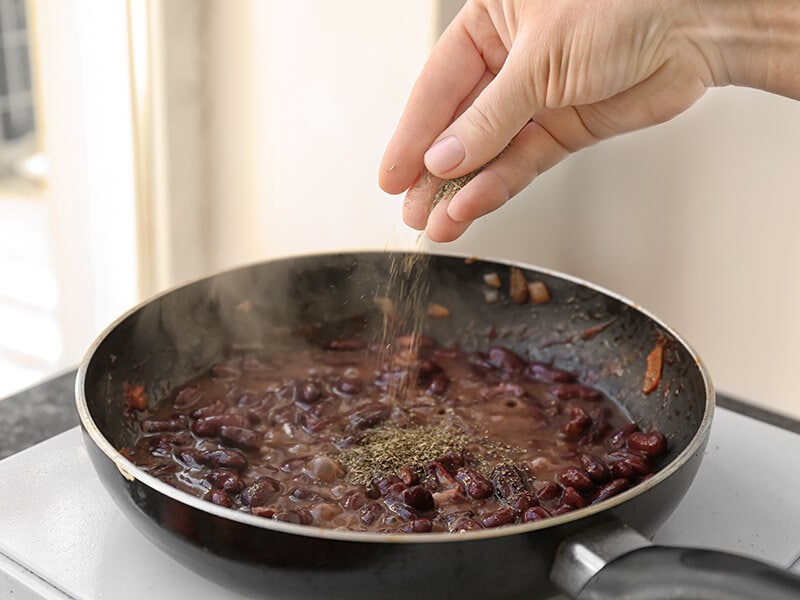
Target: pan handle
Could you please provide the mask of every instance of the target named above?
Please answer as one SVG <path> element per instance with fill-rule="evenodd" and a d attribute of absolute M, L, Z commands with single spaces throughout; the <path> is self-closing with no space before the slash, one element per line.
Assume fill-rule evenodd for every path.
<path fill-rule="evenodd" d="M 642 535 L 621 523 L 613 520 L 567 539 L 559 547 L 550 578 L 566 595 L 577 600 L 748 600 L 797 600 L 800 596 L 800 577 L 784 569 L 749 557 L 713 550 L 653 545 Z"/>

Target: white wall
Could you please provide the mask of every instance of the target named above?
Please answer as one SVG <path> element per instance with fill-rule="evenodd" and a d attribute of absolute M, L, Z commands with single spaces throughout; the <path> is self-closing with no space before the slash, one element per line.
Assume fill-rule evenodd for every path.
<path fill-rule="evenodd" d="M 720 389 L 800 416 L 793 378 L 800 356 L 796 340 L 800 338 L 800 211 L 798 204 L 800 153 L 800 104 L 751 90 L 713 90 L 686 114 L 664 126 L 620 138 L 583 151 L 549 173 L 493 217 L 478 224 L 448 249 L 539 264 L 581 276 L 624 294 L 657 314 L 683 334 L 705 358 Z M 209 225 L 214 269 L 274 255 L 332 249 L 413 245 L 416 235 L 400 224 L 400 199 L 386 197 L 376 186 L 376 167 L 410 89 L 430 49 L 440 14 L 452 9 L 456 1 L 257 2 L 240 0 L 232 12 L 228 3 L 213 2 L 210 22 L 211 174 L 215 215 Z"/>
<path fill-rule="evenodd" d="M 376 185 L 378 162 L 411 86 L 425 59 L 435 35 L 436 3 L 420 0 L 330 2 L 319 0 L 299 2 L 237 2 L 237 11 L 229 10 L 229 3 L 217 2 L 212 5 L 210 37 L 214 51 L 209 54 L 212 92 L 212 185 L 216 206 L 213 224 L 215 268 L 270 256 L 344 248 L 380 248 L 413 245 L 416 235 L 399 224 L 399 201 L 382 193 Z"/>

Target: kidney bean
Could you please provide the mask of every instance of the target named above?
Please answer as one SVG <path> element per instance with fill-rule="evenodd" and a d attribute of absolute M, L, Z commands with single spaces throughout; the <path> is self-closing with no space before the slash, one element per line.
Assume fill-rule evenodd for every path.
<path fill-rule="evenodd" d="M 404 493 L 408 488 L 402 482 L 398 482 L 387 486 L 383 494 L 383 498 L 387 500 L 396 502 L 403 501 Z"/>
<path fill-rule="evenodd" d="M 549 512 L 544 508 L 540 506 L 530 506 L 524 513 L 522 517 L 522 522 L 528 522 L 545 519 L 551 516 Z"/>
<path fill-rule="evenodd" d="M 194 434 L 204 437 L 210 437 L 219 436 L 222 426 L 248 427 L 250 424 L 246 417 L 240 414 L 222 414 L 218 415 L 212 415 L 199 419 L 192 424 L 191 429 Z"/>
<path fill-rule="evenodd" d="M 602 394 L 594 388 L 578 383 L 564 383 L 553 386 L 551 392 L 557 399 L 562 400 L 579 399 L 589 401 L 600 401 L 602 398 Z"/>
<path fill-rule="evenodd" d="M 592 498 L 592 504 L 600 502 L 618 494 L 626 490 L 630 487 L 630 481 L 626 478 L 618 478 L 620 479 L 615 479 L 606 484 L 597 491 Z"/>
<path fill-rule="evenodd" d="M 276 479 L 266 476 L 262 476 L 248 486 L 241 492 L 240 497 L 244 504 L 251 507 L 258 506 L 264 506 L 271 503 L 280 493 L 280 484 Z"/>
<path fill-rule="evenodd" d="M 316 456 L 308 461 L 307 470 L 315 479 L 324 483 L 330 483 L 344 475 L 344 470 L 340 463 L 327 456 Z"/>
<path fill-rule="evenodd" d="M 550 511 L 552 516 L 558 516 L 570 512 L 575 511 L 576 507 L 569 504 L 560 504 L 554 508 Z"/>
<path fill-rule="evenodd" d="M 573 488 L 583 493 L 593 490 L 595 485 L 591 478 L 582 470 L 577 467 L 572 466 L 564 468 L 560 471 L 557 477 L 558 481 L 566 488 Z"/>
<path fill-rule="evenodd" d="M 359 378 L 344 378 L 334 383 L 332 387 L 333 391 L 340 395 L 349 396 L 360 394 L 364 389 L 364 382 Z"/>
<path fill-rule="evenodd" d="M 515 522 L 517 517 L 513 508 L 509 507 L 502 507 L 483 516 L 481 520 L 482 525 L 487 528 L 493 528 Z"/>
<path fill-rule="evenodd" d="M 644 457 L 641 456 L 634 453 L 625 453 L 621 451 L 617 451 L 609 454 L 609 459 L 615 461 L 612 465 L 612 474 L 613 472 L 613 465 L 622 462 L 630 466 L 630 467 L 636 475 L 645 475 L 653 472 L 653 468 Z"/>
<path fill-rule="evenodd" d="M 611 478 L 611 474 L 606 464 L 598 456 L 587 454 L 582 454 L 580 457 L 580 461 L 583 468 L 587 475 L 591 478 L 594 483 L 599 484 L 605 483 L 607 481 Z"/>
<path fill-rule="evenodd" d="M 592 423 L 592 419 L 584 409 L 578 406 L 575 406 L 570 409 L 569 417 L 569 421 L 561 427 L 560 433 L 564 438 L 573 440 L 579 438 L 584 432 L 588 430 Z"/>
<path fill-rule="evenodd" d="M 400 526 L 399 531 L 407 533 L 418 533 L 431 532 L 433 529 L 433 523 L 430 519 L 415 519 Z"/>
<path fill-rule="evenodd" d="M 329 350 L 339 352 L 350 352 L 366 349 L 366 343 L 363 341 L 355 339 L 341 339 L 339 340 L 333 340 L 329 341 L 326 347 Z"/>
<path fill-rule="evenodd" d="M 450 380 L 446 375 L 440 374 L 436 374 L 429 379 L 427 390 L 429 394 L 440 396 L 446 393 L 450 386 Z"/>
<path fill-rule="evenodd" d="M 198 387 L 192 386 L 187 386 L 178 390 L 173 401 L 173 407 L 177 410 L 183 411 L 188 409 L 196 404 L 202 396 Z"/>
<path fill-rule="evenodd" d="M 206 463 L 201 451 L 195 448 L 183 448 L 176 451 L 175 456 L 184 464 L 190 468 L 199 468 Z"/>
<path fill-rule="evenodd" d="M 288 496 L 292 499 L 296 501 L 313 502 L 317 503 L 331 501 L 331 498 L 326 497 L 321 494 L 320 493 L 308 488 L 296 487 L 288 491 Z"/>
<path fill-rule="evenodd" d="M 397 476 L 405 485 L 409 487 L 418 483 L 419 482 L 419 478 L 416 471 L 413 469 L 407 467 L 399 470 Z"/>
<path fill-rule="evenodd" d="M 503 347 L 491 347 L 487 353 L 487 362 L 492 366 L 497 369 L 508 372 L 520 372 L 525 366 L 525 362 L 517 355 L 512 351 Z"/>
<path fill-rule="evenodd" d="M 434 499 L 430 491 L 423 486 L 416 485 L 406 489 L 402 492 L 403 502 L 421 513 L 432 511 L 435 507 Z"/>
<path fill-rule="evenodd" d="M 245 486 L 243 480 L 236 472 L 228 469 L 218 469 L 211 472 L 206 476 L 206 480 L 210 482 L 213 487 L 220 489 L 233 494 L 237 494 L 243 490 Z"/>
<path fill-rule="evenodd" d="M 494 490 L 495 495 L 502 500 L 507 502 L 515 495 L 528 491 L 526 479 L 522 471 L 513 465 L 505 463 L 495 466 L 491 473 L 491 480 Z"/>
<path fill-rule="evenodd" d="M 226 410 L 226 405 L 223 401 L 218 399 L 212 403 L 198 408 L 191 412 L 190 415 L 192 419 L 201 419 L 210 416 L 223 414 Z"/>
<path fill-rule="evenodd" d="M 281 425 L 285 423 L 296 424 L 300 424 L 302 412 L 298 406 L 292 404 L 290 405 L 276 406 L 269 410 L 267 418 L 270 425 Z"/>
<path fill-rule="evenodd" d="M 204 463 L 212 467 L 224 467 L 239 471 L 243 470 L 248 464 L 246 458 L 238 451 L 227 449 L 219 449 L 203 452 L 201 456 Z"/>
<path fill-rule="evenodd" d="M 372 525 L 384 512 L 382 506 L 376 502 L 371 502 L 363 506 L 359 511 L 359 518 L 362 523 L 366 525 Z"/>
<path fill-rule="evenodd" d="M 460 486 L 458 480 L 454 476 L 442 463 L 438 461 L 431 461 L 426 468 L 429 475 L 429 483 L 434 484 L 438 482 L 437 486 L 433 487 L 433 490 L 437 490 L 441 488 L 448 489 L 458 487 L 460 490 Z"/>
<path fill-rule="evenodd" d="M 541 502 L 546 502 L 559 498 L 562 492 L 562 488 L 558 483 L 552 482 L 547 482 L 537 489 L 536 493 L 537 499 Z"/>
<path fill-rule="evenodd" d="M 539 503 L 537 497 L 533 492 L 530 491 L 517 494 L 510 499 L 508 503 L 511 508 L 519 515 L 523 514 L 527 509 L 533 506 L 537 506 Z"/>
<path fill-rule="evenodd" d="M 468 467 L 462 467 L 455 472 L 455 479 L 460 482 L 468 496 L 475 499 L 482 499 L 490 497 L 493 493 L 493 487 L 492 482 L 476 470 Z"/>
<path fill-rule="evenodd" d="M 452 532 L 473 531 L 483 529 L 483 525 L 471 518 L 463 515 L 458 515 L 448 523 L 448 531 Z"/>
<path fill-rule="evenodd" d="M 626 460 L 618 460 L 610 464 L 610 470 L 613 476 L 618 479 L 623 479 L 632 480 L 637 476 L 632 466 Z"/>
<path fill-rule="evenodd" d="M 630 434 L 639 430 L 638 426 L 634 423 L 628 423 L 617 430 L 611 435 L 608 441 L 608 447 L 613 450 L 618 450 L 624 446 Z"/>
<path fill-rule="evenodd" d="M 376 426 L 384 421 L 389 417 L 391 410 L 388 406 L 377 404 L 370 404 L 366 406 L 356 409 L 348 415 L 350 431 L 359 431 Z"/>
<path fill-rule="evenodd" d="M 565 487 L 561 499 L 562 503 L 576 508 L 580 508 L 586 505 L 585 499 L 581 496 L 580 492 L 573 487 Z"/>
<path fill-rule="evenodd" d="M 223 425 L 220 429 L 220 436 L 223 441 L 238 448 L 245 450 L 256 450 L 260 448 L 262 444 L 262 435 L 251 429 L 240 427 L 227 425 Z"/>
<path fill-rule="evenodd" d="M 274 515 L 273 519 L 294 524 L 309 525 L 313 523 L 313 517 L 307 508 L 300 508 L 298 509 L 285 509 L 277 511 Z"/>
<path fill-rule="evenodd" d="M 577 378 L 575 374 L 567 371 L 555 368 L 548 364 L 536 361 L 531 361 L 525 369 L 526 376 L 532 380 L 551 383 L 573 383 Z"/>
<path fill-rule="evenodd" d="M 308 379 L 301 382 L 298 388 L 296 401 L 306 406 L 310 406 L 321 400 L 323 393 L 323 387 L 321 383 L 317 381 Z"/>
<path fill-rule="evenodd" d="M 361 508 L 366 504 L 366 496 L 357 490 L 352 490 L 343 496 L 339 503 L 345 510 L 353 511 Z"/>
<path fill-rule="evenodd" d="M 250 511 L 253 515 L 265 518 L 273 518 L 276 513 L 276 508 L 271 506 L 255 506 L 251 507 Z"/>
<path fill-rule="evenodd" d="M 661 433 L 657 431 L 649 432 L 632 432 L 628 438 L 626 444 L 630 450 L 643 454 L 649 459 L 654 460 L 666 454 L 668 445 L 666 437 Z"/>
<path fill-rule="evenodd" d="M 226 492 L 221 489 L 212 489 L 206 494 L 206 499 L 215 504 L 229 508 L 233 506 L 233 502 L 230 497 Z"/>
<path fill-rule="evenodd" d="M 404 485 L 400 477 L 394 474 L 390 474 L 385 477 L 378 479 L 373 482 L 378 491 L 380 496 L 385 496 L 388 492 L 392 486 L 399 484 Z"/>

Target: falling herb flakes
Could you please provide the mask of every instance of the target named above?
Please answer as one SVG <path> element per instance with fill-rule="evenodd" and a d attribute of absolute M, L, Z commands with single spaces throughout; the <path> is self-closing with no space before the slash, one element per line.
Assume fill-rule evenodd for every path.
<path fill-rule="evenodd" d="M 418 426 L 402 428 L 394 426 L 382 426 L 366 432 L 359 445 L 346 449 L 338 455 L 337 459 L 347 470 L 347 479 L 350 483 L 368 485 L 374 479 L 408 467 L 420 473 L 426 464 L 450 452 L 459 452 L 468 444 L 468 438 L 463 432 L 438 426 Z"/>

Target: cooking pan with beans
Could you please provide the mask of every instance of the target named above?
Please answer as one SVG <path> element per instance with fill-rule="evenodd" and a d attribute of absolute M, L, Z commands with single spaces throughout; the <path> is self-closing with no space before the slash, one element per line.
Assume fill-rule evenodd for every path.
<path fill-rule="evenodd" d="M 654 546 L 648 540 L 679 504 L 700 467 L 714 409 L 713 385 L 701 360 L 677 333 L 643 310 L 611 292 L 558 273 L 525 265 L 452 255 L 405 252 L 350 252 L 295 256 L 245 266 L 190 283 L 146 301 L 109 326 L 92 345 L 79 368 L 75 391 L 85 444 L 98 476 L 121 510 L 151 542 L 201 576 L 252 598 L 548 598 L 560 592 L 571 598 L 785 599 L 800 597 L 800 579 L 784 570 L 744 557 L 711 550 Z"/>

